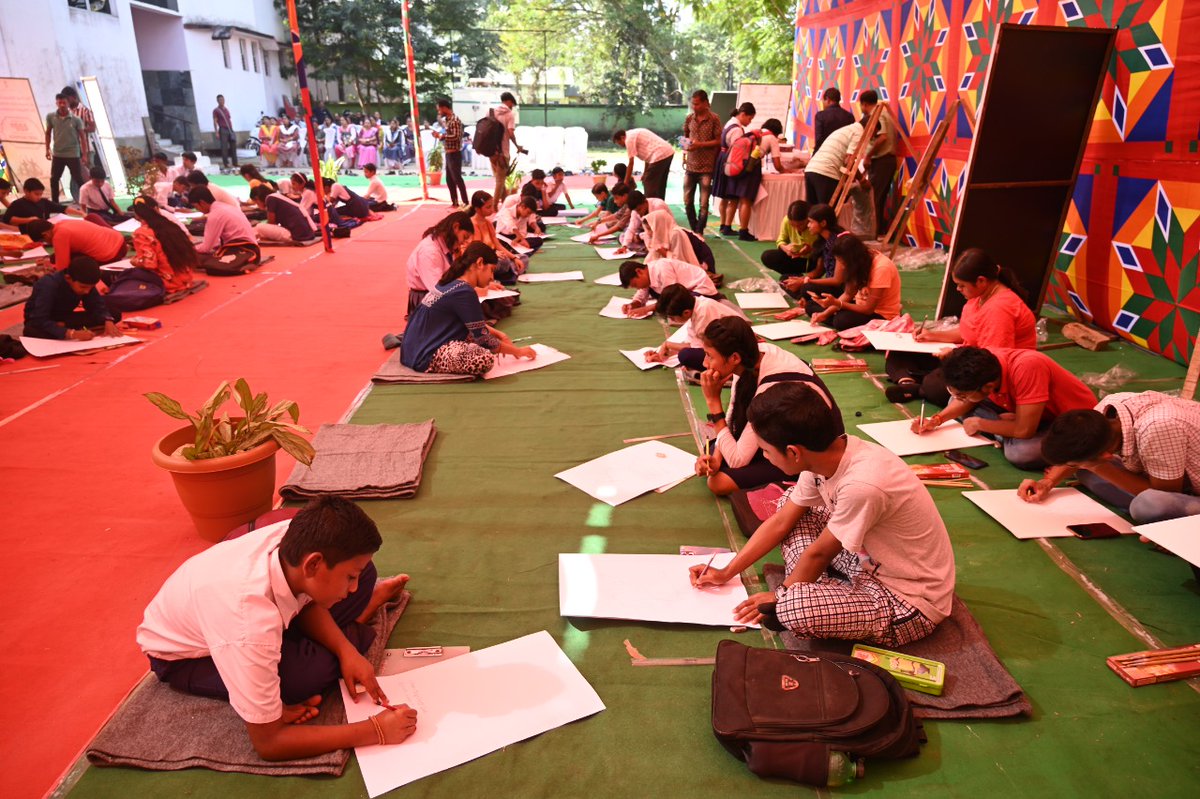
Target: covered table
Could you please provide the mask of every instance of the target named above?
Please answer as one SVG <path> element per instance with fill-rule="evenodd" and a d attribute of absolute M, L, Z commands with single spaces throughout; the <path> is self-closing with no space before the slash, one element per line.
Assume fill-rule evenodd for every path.
<path fill-rule="evenodd" d="M 757 197 L 754 203 L 749 228 L 755 239 L 762 241 L 774 241 L 778 235 L 781 223 L 791 203 L 805 198 L 804 173 L 800 171 L 780 174 L 764 174 Z"/>

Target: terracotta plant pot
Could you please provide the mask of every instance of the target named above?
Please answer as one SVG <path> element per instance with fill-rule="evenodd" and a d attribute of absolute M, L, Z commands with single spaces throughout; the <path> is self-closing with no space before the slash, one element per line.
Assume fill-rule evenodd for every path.
<path fill-rule="evenodd" d="M 224 457 L 192 461 L 174 454 L 178 449 L 194 440 L 194 428 L 190 426 L 176 430 L 157 441 L 152 449 L 152 458 L 156 465 L 170 472 L 181 500 L 202 538 L 211 542 L 221 541 L 233 528 L 252 520 L 272 508 L 275 489 L 275 455 L 280 447 L 273 439 L 247 451 Z"/>
<path fill-rule="evenodd" d="M 441 185 L 442 172 L 438 171 L 432 171 L 428 173 L 430 185 L 436 186 Z"/>
<path fill-rule="evenodd" d="M 609 176 L 607 174 L 597 173 L 593 175 L 594 184 L 602 184 L 606 183 Z"/>

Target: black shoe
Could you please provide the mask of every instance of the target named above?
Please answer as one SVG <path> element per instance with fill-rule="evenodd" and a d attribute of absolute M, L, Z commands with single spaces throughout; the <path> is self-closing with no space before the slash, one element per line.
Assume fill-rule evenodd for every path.
<path fill-rule="evenodd" d="M 919 388 L 918 384 L 911 382 L 907 382 L 888 386 L 885 390 L 885 396 L 889 402 L 898 403 L 906 403 L 913 400 L 918 396 Z"/>
<path fill-rule="evenodd" d="M 732 227 L 727 225 L 722 225 L 719 229 L 719 235 L 724 236 L 733 236 L 737 234 Z"/>
<path fill-rule="evenodd" d="M 749 229 L 742 229 L 737 233 L 737 238 L 742 241 L 751 241 L 749 242 L 757 241 L 756 237 L 747 230 Z"/>

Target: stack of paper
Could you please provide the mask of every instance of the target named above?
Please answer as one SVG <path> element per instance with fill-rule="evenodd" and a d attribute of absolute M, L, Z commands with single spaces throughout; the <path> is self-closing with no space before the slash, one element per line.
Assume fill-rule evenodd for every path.
<path fill-rule="evenodd" d="M 770 292 L 762 293 L 750 293 L 736 292 L 735 298 L 738 305 L 743 309 L 750 310 L 785 309 L 789 306 L 786 297 L 782 294 Z"/>
<path fill-rule="evenodd" d="M 1044 500 L 1038 503 L 1026 502 L 1013 488 L 987 491 L 967 491 L 962 494 L 1020 539 L 1074 536 L 1067 525 L 1098 523 L 1107 524 L 1123 534 L 1134 532 L 1128 521 L 1076 489 L 1068 488 L 1053 488 Z"/>
<path fill-rule="evenodd" d="M 694 474 L 696 456 L 660 441 L 651 441 L 630 446 L 556 474 L 561 479 L 597 499 L 614 507 L 663 486 L 678 482 Z"/>
<path fill-rule="evenodd" d="M 757 335 L 769 340 L 779 340 L 807 336 L 827 332 L 831 329 L 802 320 L 792 320 L 790 321 L 778 322 L 752 326 L 752 331 Z"/>
<path fill-rule="evenodd" d="M 543 344 L 533 344 L 532 348 L 537 354 L 533 360 L 509 355 L 498 355 L 495 364 L 491 370 L 484 374 L 484 379 L 488 380 L 543 368 L 570 359 L 571 356 Z"/>

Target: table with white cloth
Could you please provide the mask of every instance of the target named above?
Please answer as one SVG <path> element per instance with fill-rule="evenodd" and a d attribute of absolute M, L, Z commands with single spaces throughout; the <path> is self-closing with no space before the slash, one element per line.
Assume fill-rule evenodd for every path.
<path fill-rule="evenodd" d="M 764 174 L 753 207 L 749 230 L 756 240 L 765 241 L 774 241 L 778 236 L 781 224 L 791 203 L 805 198 L 804 172 Z"/>

